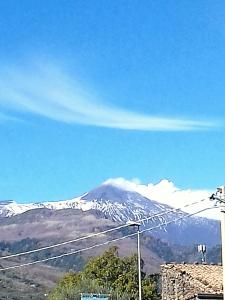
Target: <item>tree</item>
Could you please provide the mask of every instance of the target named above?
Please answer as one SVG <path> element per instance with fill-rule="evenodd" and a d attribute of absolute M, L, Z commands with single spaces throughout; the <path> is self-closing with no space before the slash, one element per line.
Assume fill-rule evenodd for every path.
<path fill-rule="evenodd" d="M 105 251 L 103 255 L 91 259 L 84 268 L 83 275 L 86 278 L 88 278 L 96 280 L 99 284 L 104 286 L 108 286 L 109 289 L 114 289 L 115 287 L 115 283 L 118 277 L 121 275 L 123 266 L 122 265 L 122 261 L 119 257 L 118 255 L 118 251 L 117 247 L 112 247 L 108 249 L 110 250 Z"/>
<path fill-rule="evenodd" d="M 129 257 L 121 258 L 118 256 L 118 247 L 111 247 L 100 256 L 91 259 L 84 268 L 83 272 L 77 273 L 69 273 L 61 280 L 55 290 L 50 294 L 50 299 L 59 300 L 63 299 L 64 300 L 77 299 L 77 298 L 81 292 L 104 293 L 111 293 L 111 299 L 132 300 L 138 299 L 138 279 L 137 256 L 133 255 Z M 143 293 L 142 298 L 143 300 L 158 299 L 155 282 L 152 278 L 148 276 L 142 271 L 142 289 Z M 145 263 L 142 260 L 142 269 Z"/>

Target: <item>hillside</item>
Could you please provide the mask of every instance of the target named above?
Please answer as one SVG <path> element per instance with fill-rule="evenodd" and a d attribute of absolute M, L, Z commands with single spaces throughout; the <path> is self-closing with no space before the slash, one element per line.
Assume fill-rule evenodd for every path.
<path fill-rule="evenodd" d="M 9 245 L 3 243 L 9 242 L 15 246 L 9 250 L 16 252 L 22 251 L 22 249 L 35 248 L 68 240 L 98 232 L 105 230 L 109 228 L 115 227 L 119 224 L 96 215 L 96 212 L 83 212 L 79 210 L 61 210 L 57 211 L 45 209 L 40 209 L 38 210 L 32 210 L 10 218 L 1 219 L 0 225 L 2 229 L 0 233 L 1 246 L 6 245 L 9 249 Z M 114 232 L 109 235 L 103 234 L 92 239 L 81 241 L 79 243 L 69 244 L 65 246 L 51 250 L 45 251 L 45 253 L 37 253 L 32 256 L 31 259 L 39 259 L 45 257 L 79 249 L 115 238 L 120 237 L 129 232 L 128 228 Z M 149 250 L 147 247 L 143 246 L 142 253 L 144 259 L 146 263 L 146 268 L 154 272 L 159 271 L 159 266 L 162 261 L 157 254 Z M 118 243 L 120 248 L 120 254 L 125 256 L 136 252 L 136 238 L 129 238 L 123 240 Z M 96 248 L 90 251 L 82 253 L 82 258 L 86 261 L 89 257 L 100 254 L 107 246 L 104 247 Z M 75 256 L 68 256 L 67 260 L 71 262 L 67 268 L 71 268 Z M 78 269 L 82 267 L 80 258 L 77 260 L 80 264 L 74 266 L 74 268 Z"/>
<path fill-rule="evenodd" d="M 220 226 L 218 221 L 196 216 L 188 217 L 187 213 L 181 210 L 175 210 L 170 206 L 148 198 L 139 193 L 135 190 L 113 184 L 103 183 L 103 184 L 79 197 L 69 200 L 54 202 L 48 202 L 28 204 L 18 204 L 15 202 L 5 202 L 0 205 L 0 220 L 18 216 L 23 216 L 25 211 L 34 211 L 34 219 L 41 209 L 47 209 L 57 211 L 66 209 L 70 210 L 93 211 L 103 218 L 112 221 L 125 223 L 129 220 L 133 220 L 138 221 L 144 218 L 148 218 L 156 214 L 161 214 L 153 218 L 143 224 L 147 227 L 155 226 L 163 223 L 166 224 L 172 221 L 177 220 L 168 226 L 163 226 L 150 233 L 155 236 L 171 243 L 186 245 L 190 245 L 194 243 L 203 243 L 212 246 L 219 243 L 220 237 Z M 207 206 L 205 203 L 193 210 L 195 212 Z M 170 213 L 162 214 L 164 211 L 170 211 Z M 211 202 L 210 206 L 214 205 Z"/>
<path fill-rule="evenodd" d="M 62 277 L 64 273 L 60 269 L 53 267 L 41 264 L 35 266 L 29 267 L 25 267 L 22 269 L 16 269 L 4 271 L 0 271 L 0 299 L 2 300 L 6 299 L 15 300 L 30 300 L 28 299 L 39 300 L 46 299 L 46 294 L 54 287 L 56 282 Z M 10 259 L 0 267 L 5 267 L 24 262 L 24 260 L 14 260 Z"/>
<path fill-rule="evenodd" d="M 145 263 L 144 270 L 148 273 L 156 273 L 160 271 L 160 266 L 163 262 L 178 261 L 176 262 L 187 261 L 192 262 L 201 260 L 197 252 L 196 244 L 203 243 L 213 247 L 219 242 L 220 230 L 218 221 L 200 217 L 188 217 L 187 213 L 180 210 L 175 210 L 169 206 L 150 199 L 135 191 L 105 183 L 80 197 L 69 200 L 54 202 L 46 202 L 35 204 L 18 204 L 12 201 L 0 202 L 0 250 L 3 256 L 9 253 L 17 253 L 31 250 L 78 238 L 119 226 L 129 220 L 139 220 L 157 214 L 161 214 L 142 224 L 142 230 L 157 226 L 156 230 L 141 234 L 141 254 Z M 2 292 L 0 299 L 4 299 L 6 292 L 10 295 L 11 299 L 29 299 L 25 296 L 31 294 L 34 288 L 34 299 L 39 300 L 50 286 L 54 285 L 63 272 L 71 270 L 80 271 L 89 259 L 102 253 L 110 244 L 98 247 L 79 253 L 48 261 L 43 265 L 33 265 L 28 268 L 16 269 L 0 273 Z M 23 256 L 14 261 L 0 258 L 0 263 L 3 268 L 9 265 L 16 265 L 22 262 L 30 262 L 44 259 L 96 245 L 134 232 L 133 228 L 126 227 L 122 229 L 114 231 L 109 234 L 101 234 L 92 238 Z M 137 240 L 135 236 L 113 243 L 119 247 L 119 256 L 127 256 L 137 252 Z M 218 262 L 220 258 L 218 246 L 209 250 L 209 261 Z M 24 298 L 17 298 L 16 293 L 19 289 Z M 166 211 L 171 213 L 162 214 Z M 172 222 L 176 219 L 180 221 Z"/>

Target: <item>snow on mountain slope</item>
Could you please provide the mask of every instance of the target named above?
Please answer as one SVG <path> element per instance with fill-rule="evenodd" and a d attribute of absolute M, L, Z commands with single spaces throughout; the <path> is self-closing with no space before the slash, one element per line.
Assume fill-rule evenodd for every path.
<path fill-rule="evenodd" d="M 202 199 L 206 199 L 216 191 L 204 190 L 194 190 L 190 189 L 182 190 L 178 188 L 170 181 L 165 179 L 156 184 L 150 183 L 146 185 L 139 183 L 137 179 L 129 181 L 121 177 L 122 178 L 115 178 L 106 180 L 103 184 L 108 184 L 116 186 L 116 187 L 126 189 L 124 190 L 134 191 L 149 199 L 158 201 L 159 202 L 177 208 L 179 208 L 188 204 L 198 201 Z M 218 214 L 218 210 L 214 209 L 207 211 L 203 212 L 199 215 L 201 216 L 213 219 L 220 219 L 220 214 Z M 198 205 L 187 207 L 183 209 L 185 212 L 192 213 L 198 210 L 202 209 L 202 202 Z M 213 203 L 209 199 L 204 202 L 204 207 L 210 207 Z"/>
<path fill-rule="evenodd" d="M 96 205 L 94 208 L 108 219 L 125 222 L 128 220 L 139 220 L 153 215 L 153 214 L 165 212 L 165 210 L 170 210 L 172 207 L 147 198 L 128 187 L 126 189 L 114 184 L 110 184 L 109 182 L 105 182 L 105 183 L 81 197 L 81 200 L 88 201 Z M 167 224 L 171 221 L 178 220 L 168 225 L 157 227 L 157 230 L 151 231 L 151 234 L 162 239 L 178 244 L 184 244 L 203 243 L 210 245 L 218 243 L 220 235 L 220 226 L 218 221 L 199 217 L 196 216 L 188 217 L 186 212 L 176 210 L 169 213 L 155 217 L 144 223 L 145 228 L 158 226 L 161 224 Z M 202 202 L 201 209 L 206 206 Z M 199 208 L 195 208 L 195 213 Z M 213 205 L 210 202 L 210 207 Z"/>
<path fill-rule="evenodd" d="M 91 210 L 96 210 L 115 221 L 139 220 L 147 216 L 147 215 L 157 213 L 166 209 L 170 209 L 169 206 L 160 204 L 156 201 L 152 201 L 135 192 L 126 190 L 110 185 L 102 184 L 102 185 L 80 197 L 74 198 L 70 200 L 51 202 L 24 204 L 19 204 L 13 201 L 8 201 L 0 202 L 0 216 L 5 217 L 10 217 L 33 209 L 42 208 L 46 208 L 54 210 L 67 209 L 80 209 L 84 211 Z"/>
<path fill-rule="evenodd" d="M 90 198 L 90 193 L 88 193 L 79 197 L 68 200 L 49 202 L 25 204 L 20 204 L 13 201 L 0 201 L 0 216 L 8 217 L 19 214 L 31 209 L 42 208 L 57 209 L 64 209 L 68 208 L 81 209 L 84 211 L 92 209 L 96 209 L 104 211 L 110 210 L 114 210 L 115 218 L 120 219 L 119 213 L 116 213 L 116 209 L 120 211 L 124 210 L 124 214 L 128 214 L 128 210 L 133 210 L 134 215 L 137 214 L 137 208 L 139 205 L 139 212 L 142 208 L 143 212 L 138 214 L 143 215 L 145 207 L 141 207 L 143 204 L 143 198 L 141 202 L 140 197 L 145 198 L 144 202 L 148 199 L 152 202 L 153 199 L 156 203 L 154 208 L 148 203 L 151 207 L 152 213 L 156 212 L 156 206 L 160 207 L 160 204 L 165 205 L 165 204 L 175 208 L 179 208 L 198 200 L 208 198 L 212 193 L 212 191 L 202 190 L 180 190 L 170 181 L 166 180 L 162 180 L 158 183 L 145 185 L 141 184 L 136 181 L 129 181 L 123 178 L 107 179 L 100 187 L 102 188 L 107 187 L 108 193 L 107 198 L 108 202 L 103 200 L 98 196 L 96 198 L 92 191 Z M 114 187 L 119 189 L 121 196 L 120 202 L 114 201 L 112 206 L 111 200 L 114 199 L 109 193 L 110 187 Z M 210 218 L 218 219 L 218 211 L 214 210 L 210 210 L 199 215 Z M 202 209 L 202 202 L 198 205 L 194 205 L 183 209 L 184 212 L 192 213 L 198 210 Z M 137 193 L 131 199 L 123 196 L 127 193 Z M 208 200 L 204 202 L 204 207 L 212 206 L 212 202 Z M 132 205 L 132 209 L 127 207 L 127 204 Z M 106 200 L 104 194 L 102 199 Z"/>
<path fill-rule="evenodd" d="M 55 210 L 66 209 L 70 208 L 75 209 L 89 210 L 92 209 L 92 204 L 85 201 L 82 201 L 80 197 L 70 200 L 51 202 L 36 203 L 26 204 L 18 204 L 17 202 L 13 201 L 4 202 L 0 202 L 0 216 L 5 217 L 9 217 L 26 212 L 26 211 L 39 208 L 46 208 Z"/>
<path fill-rule="evenodd" d="M 49 202 L 26 204 L 21 204 L 11 201 L 0 202 L 0 216 L 5 217 L 11 217 L 20 214 L 29 210 L 44 208 L 53 210 L 70 209 L 76 209 L 85 211 L 89 210 L 93 210 L 99 214 L 99 216 L 116 221 L 125 222 L 129 220 L 139 220 L 167 210 L 171 210 L 171 206 L 154 200 L 149 199 L 149 195 L 146 191 L 141 193 L 136 192 L 144 188 L 129 182 L 122 182 L 118 179 L 113 181 L 107 181 L 98 187 L 87 193 L 79 197 L 69 200 L 53 202 Z M 178 243 L 205 243 L 210 244 L 219 242 L 219 222 L 197 217 L 190 217 L 177 221 L 171 225 L 159 227 L 154 234 L 158 237 Z M 152 227 L 161 224 L 166 224 L 172 220 L 178 219 L 187 215 L 187 213 L 182 211 L 171 211 L 170 213 L 152 218 L 149 222 L 145 222 L 144 226 Z M 193 206 L 192 210 L 196 211 L 208 205 L 204 202 L 200 207 Z M 165 189 L 166 184 L 173 188 L 169 182 L 162 181 L 161 185 Z M 37 213 L 40 214 L 40 209 Z"/>
<path fill-rule="evenodd" d="M 93 208 L 98 210 L 105 214 L 105 216 L 113 220 L 118 221 L 139 220 L 151 215 L 162 212 L 166 209 L 170 209 L 170 207 L 166 205 L 161 204 L 156 201 L 150 200 L 145 197 L 134 191 L 130 191 L 108 184 L 103 184 L 81 197 L 81 200 L 86 201 L 93 204 Z"/>

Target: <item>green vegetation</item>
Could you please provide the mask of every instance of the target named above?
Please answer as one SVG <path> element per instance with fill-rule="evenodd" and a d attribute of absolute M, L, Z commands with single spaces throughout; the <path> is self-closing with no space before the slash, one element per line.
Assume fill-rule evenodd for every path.
<path fill-rule="evenodd" d="M 14 300 L 43 300 L 47 298 L 43 296 L 46 292 L 46 288 L 45 288 L 39 284 L 28 278 L 24 278 L 23 276 L 19 276 L 12 272 L 6 271 L 8 272 L 1 272 L 0 277 L 0 299 L 3 300 L 7 299 Z"/>
<path fill-rule="evenodd" d="M 32 239 L 28 237 L 28 238 L 13 242 L 0 241 L 0 251 L 4 251 L 10 253 L 16 253 L 23 252 L 31 250 L 36 249 L 42 246 L 41 241 L 32 238 Z M 82 270 L 84 265 L 84 261 L 83 257 L 78 254 L 71 256 L 67 256 L 52 260 L 48 261 L 47 264 L 52 266 L 55 267 L 61 268 L 66 271 L 69 271 L 71 268 L 77 271 L 78 271 Z M 40 260 L 48 258 L 59 255 L 65 253 L 65 250 L 63 249 L 60 251 L 49 249 L 46 250 L 32 253 L 32 254 L 26 256 L 26 258 L 32 261 Z"/>
<path fill-rule="evenodd" d="M 111 294 L 111 299 L 132 300 L 138 299 L 138 279 L 137 260 L 137 256 L 133 255 L 129 257 L 121 258 L 119 256 L 117 247 L 112 247 L 100 256 L 93 258 L 86 264 L 83 271 L 78 273 L 70 272 L 63 277 L 57 286 L 51 293 L 49 297 L 50 300 L 65 300 L 80 299 L 80 292 L 101 293 L 107 293 Z M 157 293 L 156 283 L 155 278 L 148 276 L 142 271 L 142 289 L 143 293 L 142 300 L 154 300 L 159 299 L 159 295 Z M 142 260 L 142 269 L 144 264 Z"/>

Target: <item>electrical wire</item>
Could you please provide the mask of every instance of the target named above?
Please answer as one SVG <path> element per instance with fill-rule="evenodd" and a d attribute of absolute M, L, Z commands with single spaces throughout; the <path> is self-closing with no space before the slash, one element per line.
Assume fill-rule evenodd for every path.
<path fill-rule="evenodd" d="M 22 252 L 14 254 L 12 254 L 0 257 L 0 260 L 12 258 L 34 253 L 58 247 L 72 243 L 73 243 L 94 237 L 121 229 L 130 226 L 130 224 L 124 224 L 119 226 L 118 226 L 107 230 L 85 236 L 70 240 L 55 244 L 35 249 Z M 210 198 L 205 198 L 198 201 L 192 202 L 194 203 L 187 204 L 179 208 L 174 208 L 162 211 L 162 212 L 154 214 L 148 217 L 138 220 L 139 223 L 143 223 L 148 220 L 153 219 L 156 217 L 159 217 L 169 213 L 178 211 L 185 208 L 198 204 L 209 199 Z"/>
<path fill-rule="evenodd" d="M 0 271 L 5 271 L 7 270 L 19 268 L 36 264 L 45 262 L 59 258 L 63 257 L 68 256 L 86 251 L 102 246 L 108 245 L 108 244 L 117 242 L 126 238 L 134 236 L 138 234 L 138 232 L 134 232 L 136 233 L 129 234 L 122 237 L 111 240 L 101 243 L 88 247 L 84 248 L 74 251 L 68 253 L 64 253 L 59 255 L 48 258 L 30 262 L 18 265 L 6 267 L 7 268 L 1 268 Z M 208 207 L 198 211 L 190 214 L 186 214 L 185 216 L 172 220 L 168 222 L 162 223 L 156 226 L 145 229 L 139 232 L 140 233 L 146 232 L 147 231 L 151 231 L 160 227 L 171 224 L 171 223 L 176 222 L 189 217 L 205 211 L 211 209 L 216 208 L 218 208 L 214 206 L 212 207 Z"/>
<path fill-rule="evenodd" d="M 5 256 L 0 257 L 0 260 L 5 259 L 21 256 L 38 252 L 45 250 L 55 248 L 64 245 L 77 242 L 80 241 L 100 235 L 115 231 L 130 226 L 130 224 L 123 224 L 123 225 L 108 229 L 108 230 L 103 231 L 86 236 L 66 241 L 48 246 L 43 247 L 32 250 L 22 252 Z M 190 207 L 190 206 L 198 204 L 204 201 L 208 200 L 208 198 L 205 198 L 198 201 L 192 202 L 194 203 L 187 204 L 179 208 L 174 208 L 158 213 L 152 215 L 148 217 L 138 220 L 138 222 L 143 223 L 147 221 L 156 217 L 159 217 L 169 213 L 178 211 L 184 208 Z"/>
<path fill-rule="evenodd" d="M 151 231 L 155 229 L 159 228 L 163 226 L 166 226 L 172 223 L 174 223 L 181 220 L 187 218 L 185 217 L 190 217 L 199 213 L 212 209 L 219 208 L 214 206 L 212 207 L 208 207 L 194 213 L 191 213 L 184 216 L 178 218 L 174 220 L 170 220 L 170 221 L 159 224 L 153 227 L 141 230 L 140 233 L 143 233 L 147 231 Z"/>
<path fill-rule="evenodd" d="M 120 226 L 119 226 L 100 232 L 74 239 L 66 241 L 56 244 L 39 248 L 32 250 L 22 252 L 5 256 L 0 257 L 0 260 L 5 259 L 11 258 L 33 253 L 38 252 L 49 249 L 58 247 L 64 245 L 77 242 L 80 241 L 100 235 L 115 231 L 129 226 L 128 224 L 124 224 Z"/>

